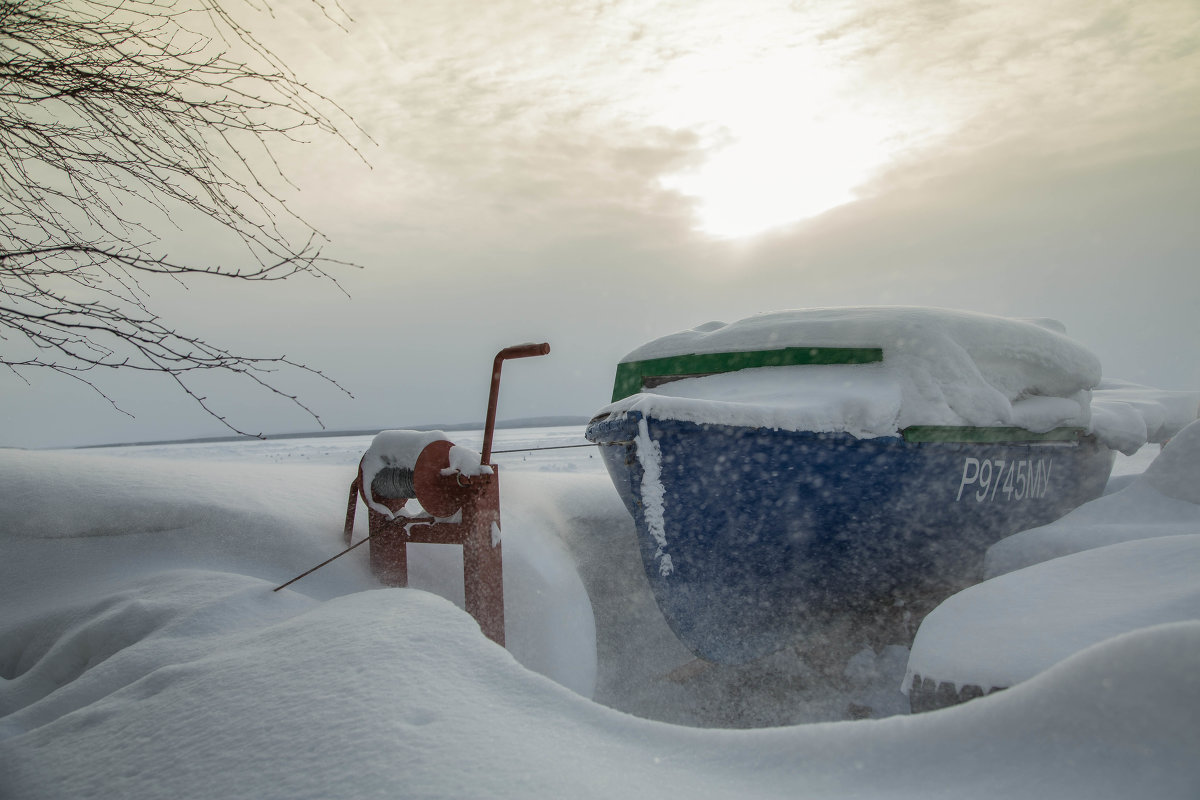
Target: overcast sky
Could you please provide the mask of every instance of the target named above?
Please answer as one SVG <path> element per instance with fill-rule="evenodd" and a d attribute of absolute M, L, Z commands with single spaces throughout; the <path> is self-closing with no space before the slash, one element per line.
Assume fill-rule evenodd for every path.
<path fill-rule="evenodd" d="M 347 109 L 368 137 L 348 132 L 367 163 L 337 141 L 319 140 L 277 150 L 297 188 L 291 206 L 331 238 L 326 253 L 362 265 L 335 273 L 344 290 L 308 278 L 257 287 L 200 284 L 154 287 L 154 307 L 179 325 L 251 354 L 296 357 L 338 379 L 354 400 L 315 382 L 291 382 L 331 429 L 375 428 L 482 419 L 492 355 L 505 344 L 549 340 L 551 356 L 507 364 L 499 416 L 587 415 L 608 401 L 615 361 L 647 339 L 714 319 L 731 321 L 762 311 L 824 305 L 936 305 L 1018 316 L 1054 317 L 1102 359 L 1106 375 L 1169 388 L 1200 388 L 1200 8 L 1195 1 L 817 2 L 577 2 L 344 0 L 345 31 L 300 0 L 277 0 L 274 19 L 246 17 L 302 78 Z M 0 445 L 45 446 L 217 435 L 224 431 L 165 382 L 105 375 L 103 386 L 135 419 L 71 382 L 34 374 L 32 387 L 0 375 L 6 413 Z M 242 426 L 270 433 L 314 428 L 303 414 L 247 386 L 218 384 L 208 396 Z M 178 247 L 203 250 L 184 233 Z"/>

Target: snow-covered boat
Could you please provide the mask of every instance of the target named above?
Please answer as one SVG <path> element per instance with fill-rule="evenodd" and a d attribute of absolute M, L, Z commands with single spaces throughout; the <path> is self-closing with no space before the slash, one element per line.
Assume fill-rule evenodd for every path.
<path fill-rule="evenodd" d="M 629 354 L 618 364 L 613 399 L 588 425 L 587 437 L 598 444 L 619 493 L 636 522 L 644 568 L 660 609 L 680 640 L 705 660 L 734 664 L 756 659 L 819 631 L 832 615 L 875 610 L 915 597 L 949 593 L 974 577 L 986 547 L 1013 532 L 1047 523 L 1103 492 L 1114 453 L 1091 432 L 1091 391 L 1100 381 L 1099 361 L 1054 323 L 923 308 L 853 308 L 792 311 L 760 315 L 732 324 L 712 323 L 650 342 Z"/>

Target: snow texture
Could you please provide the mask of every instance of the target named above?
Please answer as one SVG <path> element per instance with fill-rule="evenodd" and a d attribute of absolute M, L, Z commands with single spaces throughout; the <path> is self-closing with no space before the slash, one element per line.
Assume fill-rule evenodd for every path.
<path fill-rule="evenodd" d="M 673 381 L 621 400 L 600 411 L 618 414 L 634 410 L 659 418 L 742 426 L 849 433 L 860 437 L 893 436 L 910 425 L 981 426 L 1016 426 L 1041 433 L 1060 426 L 1079 426 L 1094 432 L 1104 443 L 1129 455 L 1147 441 L 1165 437 L 1195 419 L 1200 393 L 1166 392 L 1125 384 L 1107 384 L 1095 418 L 1092 390 L 1101 384 L 1100 362 L 1085 347 L 1064 335 L 1062 325 L 1045 320 L 1019 320 L 969 312 L 917 307 L 860 307 L 798 310 L 762 314 L 729 324 L 713 322 L 651 341 L 623 357 L 623 363 L 679 355 L 806 347 L 882 347 L 882 363 L 840 366 L 795 366 L 758 369 Z"/>
<path fill-rule="evenodd" d="M 375 500 L 372 494 L 372 484 L 377 474 L 382 470 L 388 468 L 400 468 L 413 470 L 423 449 L 434 441 L 448 440 L 446 435 L 441 431 L 385 430 L 376 435 L 361 460 L 362 489 L 363 497 L 370 508 L 390 519 L 394 519 L 396 515 L 389 509 Z M 474 463 L 479 464 L 478 456 Z"/>
<path fill-rule="evenodd" d="M 911 648 L 904 688 L 907 693 L 913 674 L 961 685 L 973 684 L 984 688 L 1009 687 L 1034 676 L 1084 648 L 1126 632 L 1168 622 L 1200 620 L 1200 534 L 1143 539 L 1107 546 L 1047 561 L 975 585 L 946 600 L 924 619 Z"/>
<path fill-rule="evenodd" d="M 271 589 L 337 551 L 349 480 L 367 440 L 327 440 L 71 452 L 0 452 L 0 796 L 18 798 L 110 797 L 141 798 L 532 797 L 829 798 L 1194 798 L 1200 783 L 1195 709 L 1200 706 L 1200 623 L 1178 623 L 1134 631 L 1086 649 L 1004 693 L 931 714 L 741 731 L 693 728 L 650 721 L 586 699 L 594 683 L 608 705 L 634 710 L 677 708 L 676 719 L 702 718 L 723 680 L 731 702 L 784 716 L 804 693 L 761 692 L 764 669 L 777 667 L 799 685 L 819 678 L 801 662 L 764 664 L 730 675 L 700 666 L 691 679 L 679 677 L 688 657 L 652 607 L 628 517 L 597 462 L 573 450 L 514 456 L 502 482 L 508 651 L 487 640 L 461 607 L 461 563 L 447 546 L 410 546 L 410 589 L 377 589 L 362 547 L 279 593 Z M 871 692 L 880 678 L 897 687 L 903 647 L 854 648 L 836 668 L 842 688 L 826 690 L 840 708 L 821 718 L 847 720 L 846 691 Z"/>
<path fill-rule="evenodd" d="M 1200 422 L 1194 422 L 1179 434 L 1129 487 L 1086 504 L 1055 523 L 1011 536 L 989 549 L 985 569 L 991 578 L 946 600 L 924 619 L 913 643 L 905 680 L 906 692 L 914 674 L 960 686 L 1007 687 L 1034 676 L 1079 650 L 1122 633 L 1162 623 L 1200 619 L 1200 491 Z"/>
<path fill-rule="evenodd" d="M 1146 470 L 1143 479 L 1147 484 L 1165 496 L 1180 501 L 1200 505 L 1200 421 L 1191 424 L 1168 443 L 1160 455 Z"/>
<path fill-rule="evenodd" d="M 288 598 L 298 594 L 319 601 L 379 587 L 367 566 L 367 546 L 361 547 L 276 594 L 269 591 L 340 551 L 347 492 L 358 458 L 350 453 L 342 465 L 262 464 L 228 461 L 110 457 L 108 451 L 32 452 L 0 449 L 0 610 L 0 643 L 14 624 L 41 627 L 54 609 L 76 597 L 102 608 L 108 592 L 125 593 L 127 582 L 169 571 L 193 571 L 253 579 L 267 597 Z M 596 671 L 594 620 L 588 596 L 565 548 L 545 521 L 522 513 L 520 504 L 508 503 L 501 487 L 507 644 L 517 660 L 584 695 L 593 693 Z M 461 548 L 448 545 L 408 545 L 410 586 L 438 593 L 461 607 L 464 603 Z M 366 536 L 365 514 L 357 520 L 356 540 Z M 11 677 L 5 665 L 8 655 L 0 654 L 0 676 Z M 96 659 L 85 653 L 80 663 Z M 153 606 L 152 592 L 143 599 Z"/>
<path fill-rule="evenodd" d="M 649 435 L 648 426 L 645 419 L 640 419 L 638 429 L 638 433 L 635 439 L 635 451 L 643 472 L 640 495 L 646 528 L 657 544 L 655 556 L 658 560 L 660 574 L 664 577 L 670 576 L 674 569 L 671 557 L 666 551 L 668 543 L 665 531 L 665 490 L 661 481 L 661 448 Z"/>
<path fill-rule="evenodd" d="M 481 464 L 481 453 L 463 446 L 455 445 L 450 448 L 448 455 L 449 466 L 439 472 L 444 476 L 460 474 L 467 477 L 493 474 L 493 469 L 488 465 Z"/>
<path fill-rule="evenodd" d="M 1146 442 L 1165 443 L 1200 416 L 1200 392 L 1157 389 L 1127 382 L 1106 379 L 1093 391 L 1092 408 L 1092 430 L 1104 439 L 1109 446 L 1129 455 Z"/>
<path fill-rule="evenodd" d="M 1164 536 L 1200 533 L 1200 422 L 1194 422 L 1171 441 L 1137 479 L 1119 491 L 1083 505 L 1051 524 L 1014 534 L 995 544 L 988 550 L 985 561 L 985 576 L 993 577 L 1061 556 L 1127 541 Z"/>

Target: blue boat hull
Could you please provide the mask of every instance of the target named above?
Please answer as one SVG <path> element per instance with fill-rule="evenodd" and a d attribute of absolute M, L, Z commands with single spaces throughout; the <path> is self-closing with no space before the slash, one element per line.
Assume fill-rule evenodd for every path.
<path fill-rule="evenodd" d="M 587 437 L 598 443 L 615 486 L 636 522 L 643 564 L 657 603 L 677 636 L 700 657 L 720 663 L 742 664 L 817 633 L 830 616 L 894 604 L 898 599 L 973 579 L 987 547 L 1009 534 L 1046 523 L 1102 493 L 1112 465 L 1112 452 L 1089 437 L 1067 442 L 1007 443 L 910 442 L 898 436 L 862 439 L 847 434 L 773 430 L 647 418 L 641 435 L 658 445 L 650 471 L 659 473 L 657 485 L 647 487 L 643 460 L 637 452 L 641 413 L 634 411 L 615 418 L 598 418 L 589 425 Z"/>

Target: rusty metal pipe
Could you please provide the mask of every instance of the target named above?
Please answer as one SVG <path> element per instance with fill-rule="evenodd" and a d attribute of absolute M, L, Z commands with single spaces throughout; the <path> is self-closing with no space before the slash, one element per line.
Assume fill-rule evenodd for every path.
<path fill-rule="evenodd" d="M 481 464 L 489 464 L 491 455 L 498 401 L 498 394 L 503 360 L 546 355 L 550 352 L 550 344 L 544 343 L 530 343 L 508 347 L 500 351 L 494 358 L 491 383 L 481 456 Z"/>

